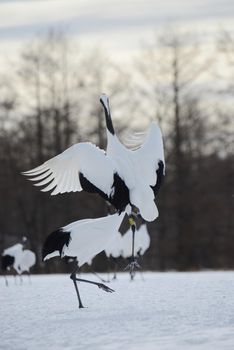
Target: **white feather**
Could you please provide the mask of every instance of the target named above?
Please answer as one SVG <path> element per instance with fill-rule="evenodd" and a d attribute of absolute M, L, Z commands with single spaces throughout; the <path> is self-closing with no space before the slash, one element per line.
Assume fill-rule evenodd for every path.
<path fill-rule="evenodd" d="M 72 223 L 62 228 L 63 232 L 70 232 L 70 240 L 68 246 L 65 244 L 62 251 L 62 257 L 66 256 L 71 257 L 77 257 L 78 263 L 81 267 L 85 262 L 89 263 L 97 254 L 104 250 L 115 235 L 119 228 L 124 217 L 125 213 L 121 214 L 116 214 L 105 217 L 94 219 L 90 219 L 80 220 Z M 57 255 L 57 250 L 54 254 L 50 254 L 45 257 L 45 260 Z"/>
<path fill-rule="evenodd" d="M 35 253 L 30 250 L 26 249 L 22 251 L 22 254 L 20 262 L 20 271 L 21 273 L 25 272 L 29 272 L 30 268 L 35 265 L 36 261 L 36 257 Z"/>
<path fill-rule="evenodd" d="M 119 231 L 116 231 L 109 243 L 108 245 L 105 249 L 105 253 L 107 257 L 113 256 L 111 257 L 116 258 L 117 258 L 121 256 L 122 254 L 122 236 Z"/>
<path fill-rule="evenodd" d="M 68 192 L 81 191 L 82 189 L 79 179 L 79 173 L 81 172 L 89 181 L 108 195 L 110 194 L 112 187 L 114 174 L 116 170 L 111 159 L 105 154 L 105 152 L 94 145 L 90 143 L 80 143 L 72 146 L 62 153 L 47 161 L 41 166 L 24 173 L 27 176 L 33 177 L 31 176 L 38 175 L 34 178 L 31 178 L 32 181 L 40 181 L 34 185 L 40 186 L 47 185 L 47 186 L 41 190 L 44 192 L 54 189 L 51 195 Z"/>
<path fill-rule="evenodd" d="M 152 122 L 144 142 L 141 147 L 134 151 L 128 149 L 122 145 L 116 136 L 108 132 L 108 140 L 107 155 L 113 159 L 119 175 L 125 182 L 130 191 L 130 202 L 138 208 L 142 217 L 147 221 L 152 221 L 156 219 L 158 215 L 158 210 L 154 201 L 154 194 L 151 186 L 156 186 L 157 178 L 156 171 L 158 168 L 158 163 L 161 159 L 165 164 L 164 157 L 163 144 L 162 135 L 160 129 L 156 123 Z"/>

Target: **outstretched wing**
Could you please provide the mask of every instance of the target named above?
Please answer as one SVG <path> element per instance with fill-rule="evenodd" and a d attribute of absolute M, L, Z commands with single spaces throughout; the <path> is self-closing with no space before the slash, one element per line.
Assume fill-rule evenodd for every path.
<path fill-rule="evenodd" d="M 114 177 L 115 170 L 113 162 L 106 156 L 105 152 L 94 145 L 90 143 L 78 143 L 69 148 L 62 153 L 47 161 L 39 167 L 23 173 L 25 175 L 35 182 L 34 185 L 39 186 L 47 185 L 41 190 L 44 192 L 52 190 L 51 195 L 55 195 L 61 193 L 82 191 L 82 189 L 87 190 L 81 185 L 84 183 L 84 179 L 87 179 L 90 183 L 108 196 L 110 195 Z"/>
<path fill-rule="evenodd" d="M 144 180 L 153 190 L 155 195 L 156 195 L 159 189 L 163 179 L 165 172 L 165 164 L 164 155 L 163 140 L 161 131 L 158 125 L 153 121 L 151 124 L 145 140 L 141 147 L 134 151 L 134 153 L 137 158 Z"/>
<path fill-rule="evenodd" d="M 97 193 L 112 204 L 114 205 L 117 210 L 122 211 L 124 210 L 129 201 L 129 191 L 124 182 L 118 174 L 116 167 L 110 157 L 107 156 L 105 152 L 91 143 L 79 143 L 72 146 L 57 156 L 47 161 L 39 167 L 23 173 L 24 175 L 28 176 L 30 180 L 34 181 L 34 185 L 39 186 L 47 186 L 41 189 L 42 192 L 51 191 L 51 195 L 55 195 L 61 193 L 81 191 L 82 190 L 93 193 Z"/>

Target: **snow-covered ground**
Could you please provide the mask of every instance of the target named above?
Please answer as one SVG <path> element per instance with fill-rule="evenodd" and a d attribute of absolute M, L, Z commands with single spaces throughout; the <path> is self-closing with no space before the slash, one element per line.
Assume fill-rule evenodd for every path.
<path fill-rule="evenodd" d="M 23 285 L 14 285 L 13 277 L 9 279 L 9 287 L 5 286 L 4 279 L 0 277 L 0 349 L 8 350 L 43 349 L 58 350 L 62 349 L 103 350 L 113 350 L 122 349 L 131 350 L 202 349 L 206 350 L 221 349 L 234 349 L 234 272 L 171 273 L 144 273 L 144 280 L 138 275 L 135 282 L 130 282 L 127 274 L 118 275 L 118 280 L 108 284 L 117 292 L 110 294 L 103 291 L 94 286 L 83 284 L 79 285 L 83 304 L 88 307 L 84 309 L 78 309 L 74 287 L 68 275 L 54 275 L 32 276 L 32 284 L 30 285 L 25 275 Z M 93 278 L 92 274 L 84 277 Z"/>

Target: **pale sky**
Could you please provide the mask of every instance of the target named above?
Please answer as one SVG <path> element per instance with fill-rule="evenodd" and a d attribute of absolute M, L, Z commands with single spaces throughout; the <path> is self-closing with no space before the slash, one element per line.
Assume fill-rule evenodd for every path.
<path fill-rule="evenodd" d="M 39 34 L 47 33 L 49 29 L 61 29 L 66 32 L 68 36 L 77 41 L 83 50 L 92 50 L 98 47 L 122 64 L 130 63 L 130 69 L 133 56 L 141 49 L 142 43 L 153 42 L 156 32 L 171 26 L 197 32 L 205 47 L 205 52 L 212 48 L 220 29 L 227 29 L 234 32 L 234 0 L 0 0 L 0 74 L 7 72 L 7 79 L 10 80 L 10 74 L 14 80 L 14 72 L 20 52 L 33 38 Z M 214 79 L 207 76 L 206 84 L 211 87 Z"/>
<path fill-rule="evenodd" d="M 194 30 L 198 30 L 210 33 L 220 27 L 226 27 L 234 29 L 234 0 L 0 0 L 0 41 L 3 54 L 7 52 L 9 54 L 22 45 L 27 40 L 39 33 L 47 32 L 49 28 L 63 28 L 70 35 L 78 39 L 82 45 L 88 48 L 100 46 L 114 55 L 131 53 L 139 47 L 139 42 L 146 41 L 153 37 L 155 31 L 169 25 L 179 25 Z"/>

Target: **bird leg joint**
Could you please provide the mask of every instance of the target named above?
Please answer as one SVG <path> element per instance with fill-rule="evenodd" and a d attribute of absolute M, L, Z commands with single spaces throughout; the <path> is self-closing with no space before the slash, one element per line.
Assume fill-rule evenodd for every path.
<path fill-rule="evenodd" d="M 76 275 L 73 271 L 70 276 L 70 279 L 74 280 L 72 281 L 76 280 Z"/>
<path fill-rule="evenodd" d="M 129 218 L 129 222 L 130 226 L 135 226 L 136 224 L 135 220 L 134 220 L 133 216 L 130 216 Z"/>

